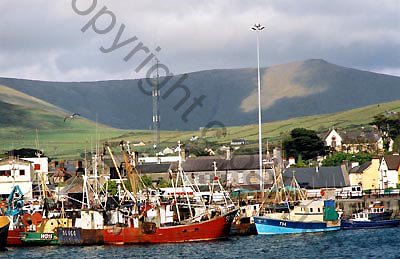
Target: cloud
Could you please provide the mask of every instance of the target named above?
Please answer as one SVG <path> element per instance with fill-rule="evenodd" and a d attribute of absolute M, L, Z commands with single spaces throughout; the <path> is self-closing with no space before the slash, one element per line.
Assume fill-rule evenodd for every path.
<path fill-rule="evenodd" d="M 27 0 L 15 1 L 9 0 L 0 2 L 0 7 L 3 12 L 0 18 L 0 76 L 62 81 L 72 81 L 135 78 L 146 76 L 146 68 L 138 73 L 133 71 L 147 55 L 137 55 L 127 62 L 123 61 L 124 56 L 136 45 L 132 43 L 106 55 L 98 48 L 111 45 L 121 23 L 126 24 L 123 39 L 134 36 L 152 51 L 159 45 L 162 49 L 157 56 L 175 74 L 208 69 L 252 67 L 256 67 L 255 34 L 249 29 L 256 20 L 263 23 L 267 29 L 261 33 L 261 65 L 268 66 L 311 58 L 321 58 L 340 65 L 379 72 L 397 73 L 400 69 L 400 26 L 398 22 L 399 2 L 394 0 L 376 1 L 372 0 L 336 1 L 312 0 L 295 1 L 285 0 L 258 1 L 220 0 L 182 1 L 175 0 L 165 1 L 160 0 L 144 1 L 109 1 L 99 0 L 95 10 L 87 16 L 77 14 L 71 9 L 71 0 L 63 1 L 39 0 L 34 2 Z M 108 34 L 98 34 L 89 29 L 84 34 L 80 29 L 104 6 L 116 15 L 116 25 Z M 88 6 L 88 0 L 76 0 L 82 10 Z M 101 23 L 108 24 L 105 18 Z"/>

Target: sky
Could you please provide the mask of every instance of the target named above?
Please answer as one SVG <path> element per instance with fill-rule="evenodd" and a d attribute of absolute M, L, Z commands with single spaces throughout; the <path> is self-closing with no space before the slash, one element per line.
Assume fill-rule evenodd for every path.
<path fill-rule="evenodd" d="M 167 73 L 178 74 L 203 70 L 256 67 L 256 33 L 249 28 L 257 22 L 267 27 L 259 33 L 260 47 L 260 62 L 263 67 L 314 58 L 318 58 L 343 66 L 400 76 L 400 0 L 338 0 L 334 1 L 318 0 L 185 0 L 144 0 L 140 1 L 134 0 L 56 0 L 1 0 L 0 5 L 0 76 L 55 81 L 90 81 L 114 79 L 141 78 L 149 74 L 155 62 L 149 55 L 154 54 L 159 61 L 161 75 Z M 141 48 L 128 59 L 124 60 L 137 47 L 148 47 L 148 54 Z M 148 57 L 148 61 L 141 70 L 136 68 Z M 133 39 L 124 45 L 124 40 Z M 111 50 L 114 40 L 116 46 Z"/>

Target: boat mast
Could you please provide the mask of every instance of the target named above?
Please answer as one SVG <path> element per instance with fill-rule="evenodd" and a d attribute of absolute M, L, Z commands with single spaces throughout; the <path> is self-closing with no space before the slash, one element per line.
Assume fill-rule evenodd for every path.
<path fill-rule="evenodd" d="M 256 31 L 257 39 L 257 67 L 258 89 L 258 133 L 259 139 L 258 137 L 259 147 L 259 170 L 260 186 L 260 190 L 263 197 L 264 181 L 262 163 L 262 127 L 261 122 L 262 124 L 261 115 L 261 84 L 260 73 L 259 42 L 259 31 L 263 30 L 265 28 L 261 24 L 257 23 L 252 27 L 252 30 Z"/>
<path fill-rule="evenodd" d="M 179 140 L 178 145 L 179 160 L 178 165 L 178 176 L 180 176 L 183 186 L 185 194 L 187 200 L 190 213 L 191 217 L 192 219 L 193 217 L 193 213 L 191 208 L 191 204 L 190 202 L 188 193 L 186 187 L 185 180 L 183 174 L 182 162 L 181 151 L 181 144 Z"/>

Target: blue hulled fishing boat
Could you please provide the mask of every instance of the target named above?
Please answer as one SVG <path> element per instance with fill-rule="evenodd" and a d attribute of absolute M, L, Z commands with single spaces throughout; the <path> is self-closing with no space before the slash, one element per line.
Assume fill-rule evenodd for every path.
<path fill-rule="evenodd" d="M 392 214 L 392 210 L 385 210 L 384 206 L 374 205 L 374 206 L 365 210 L 364 211 L 352 214 L 351 218 L 347 219 L 343 219 L 341 222 L 341 229 L 350 229 L 371 228 L 382 228 L 397 227 L 400 223 L 400 219 L 391 219 Z"/>
<path fill-rule="evenodd" d="M 287 212 L 280 212 L 268 213 L 262 216 L 254 217 L 254 221 L 257 229 L 258 234 L 274 235 L 275 234 L 289 234 L 313 232 L 322 232 L 339 230 L 340 228 L 339 214 L 336 210 L 334 200 L 318 200 L 314 201 L 308 200 L 300 201 L 300 204 L 295 206 Z"/>

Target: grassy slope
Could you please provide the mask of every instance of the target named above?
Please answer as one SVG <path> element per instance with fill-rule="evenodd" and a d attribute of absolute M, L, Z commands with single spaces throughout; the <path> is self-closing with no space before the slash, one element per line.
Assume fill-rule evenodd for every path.
<path fill-rule="evenodd" d="M 64 117 L 68 114 L 64 110 L 43 101 L 7 87 L 0 85 L 0 151 L 23 147 L 36 147 L 36 139 L 39 139 L 39 147 L 51 156 L 62 157 L 75 157 L 86 148 L 90 150 L 90 142 L 95 143 L 96 129 L 100 138 L 109 138 L 118 136 L 124 134 L 126 131 L 111 128 L 100 124 L 96 126 L 94 122 L 78 117 L 64 121 Z"/>
<path fill-rule="evenodd" d="M 79 117 L 72 120 L 63 121 L 65 114 L 38 109 L 26 104 L 22 105 L 11 104 L 0 102 L 0 150 L 8 150 L 12 148 L 29 147 L 35 147 L 37 136 L 39 140 L 39 145 L 49 156 L 58 158 L 71 159 L 77 158 L 81 152 L 94 150 L 96 139 L 96 133 L 100 142 L 118 143 L 121 139 L 133 142 L 143 141 L 149 145 L 138 150 L 151 150 L 152 132 L 144 130 L 123 130 L 111 128 L 100 124 L 96 128 L 96 124 L 88 120 Z M 374 115 L 388 111 L 400 111 L 400 101 L 374 105 L 339 113 L 296 118 L 288 120 L 272 122 L 263 124 L 263 137 L 275 141 L 282 133 L 286 133 L 294 128 L 301 127 L 322 131 L 326 130 L 331 127 L 346 128 L 368 124 Z M 222 144 L 230 142 L 232 138 L 244 138 L 251 141 L 257 141 L 257 124 L 227 128 L 227 136 L 216 137 L 216 131 L 208 131 L 207 137 Z M 161 138 L 162 146 L 174 146 L 178 140 L 187 141 L 193 135 L 200 135 L 200 131 L 161 131 Z"/>
<path fill-rule="evenodd" d="M 280 135 L 290 132 L 292 129 L 300 127 L 311 129 L 321 132 L 327 131 L 330 127 L 341 128 L 351 128 L 360 127 L 360 125 L 366 125 L 371 122 L 374 115 L 388 111 L 400 111 L 400 101 L 374 105 L 347 111 L 324 115 L 302 117 L 281 121 L 266 123 L 262 124 L 263 138 L 268 139 L 273 141 L 279 139 Z M 217 131 L 207 131 L 211 141 L 216 141 L 222 144 L 228 143 L 235 138 L 244 138 L 251 141 L 257 141 L 258 137 L 258 125 L 245 125 L 247 126 L 228 127 L 226 136 L 216 136 Z M 161 142 L 166 146 L 174 145 L 178 140 L 187 141 L 194 135 L 201 135 L 200 131 L 163 131 L 161 135 Z M 152 135 L 148 132 L 144 135 L 139 132 L 133 136 L 130 134 L 124 135 L 124 140 L 134 141 L 143 140 L 151 143 Z"/>

